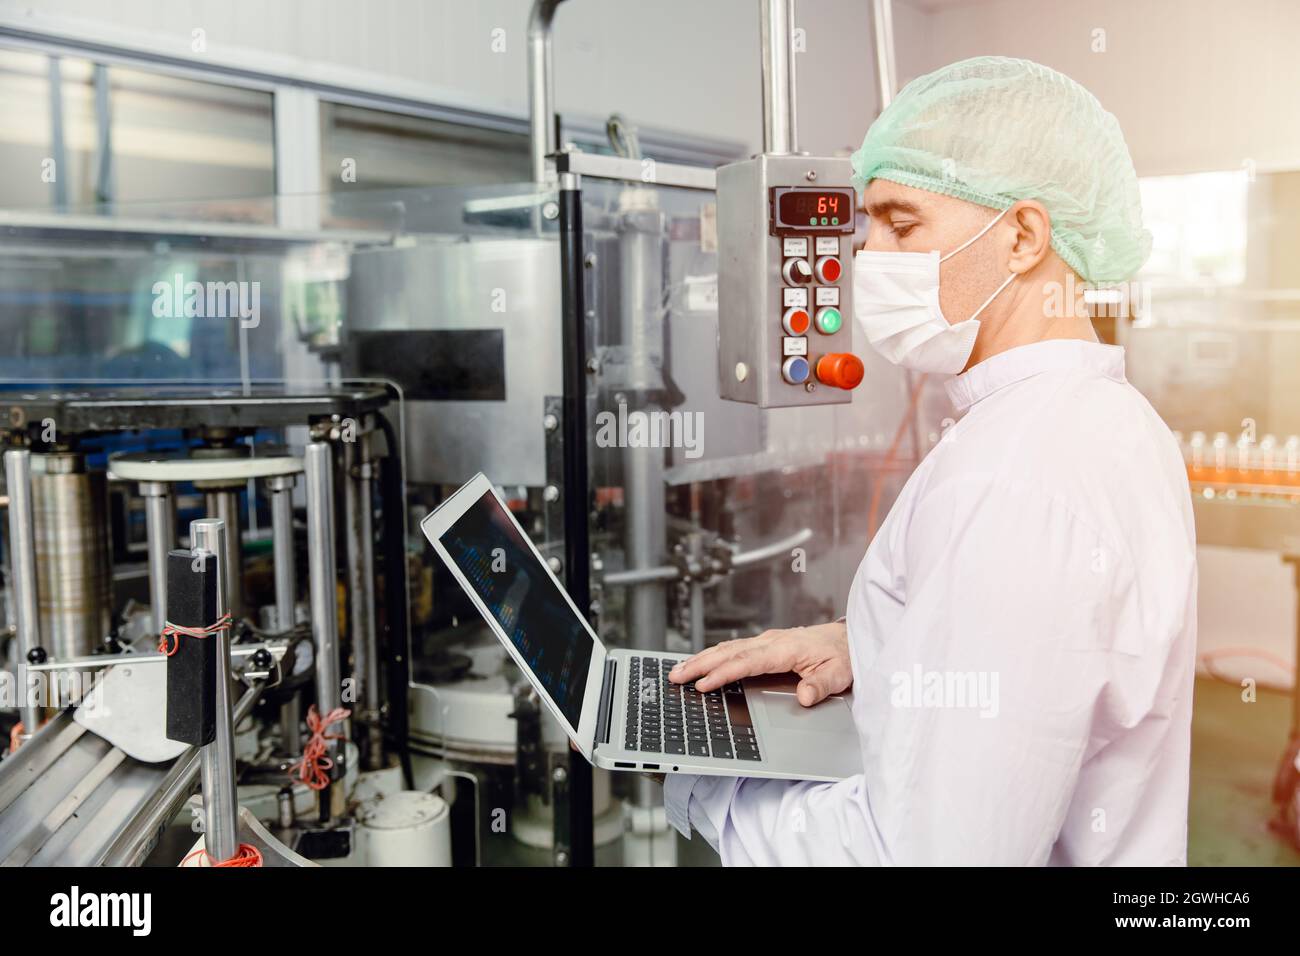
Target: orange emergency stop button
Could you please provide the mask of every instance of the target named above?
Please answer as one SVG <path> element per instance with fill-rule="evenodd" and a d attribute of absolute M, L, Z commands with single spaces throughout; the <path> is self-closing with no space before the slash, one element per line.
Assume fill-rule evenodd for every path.
<path fill-rule="evenodd" d="M 858 386 L 864 378 L 864 365 L 858 357 L 850 353 L 829 353 L 818 359 L 815 371 L 817 379 L 824 384 L 834 387 L 850 390 Z"/>

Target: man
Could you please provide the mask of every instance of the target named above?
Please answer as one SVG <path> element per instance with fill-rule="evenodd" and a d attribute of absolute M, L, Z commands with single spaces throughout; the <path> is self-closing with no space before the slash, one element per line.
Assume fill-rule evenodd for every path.
<path fill-rule="evenodd" d="M 709 649 L 679 666 L 671 678 L 708 690 L 744 676 L 796 671 L 804 706 L 852 686 L 864 772 L 835 784 L 673 775 L 664 788 L 669 818 L 688 836 L 692 824 L 720 853 L 724 864 L 1185 864 L 1190 722 L 1195 638 L 1195 541 L 1186 471 L 1171 434 L 1143 397 L 1125 381 L 1123 349 L 1098 343 L 1080 296 L 1083 285 L 1129 280 L 1148 255 L 1133 166 L 1117 123 L 1082 86 L 1036 63 L 978 57 L 911 82 L 874 123 L 853 160 L 870 220 L 868 243 L 855 261 L 855 312 L 873 346 L 899 365 L 946 378 L 947 393 L 962 416 L 910 477 L 855 574 L 845 621 L 776 631 Z"/>

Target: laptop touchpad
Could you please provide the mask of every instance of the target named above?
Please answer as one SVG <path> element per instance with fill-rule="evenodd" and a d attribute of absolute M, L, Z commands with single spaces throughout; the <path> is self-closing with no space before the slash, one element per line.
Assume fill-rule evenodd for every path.
<path fill-rule="evenodd" d="M 846 700 L 841 697 L 831 697 L 810 708 L 801 705 L 793 693 L 764 690 L 761 694 L 766 718 L 773 727 L 809 732 L 826 733 L 855 733 L 851 712 Z"/>

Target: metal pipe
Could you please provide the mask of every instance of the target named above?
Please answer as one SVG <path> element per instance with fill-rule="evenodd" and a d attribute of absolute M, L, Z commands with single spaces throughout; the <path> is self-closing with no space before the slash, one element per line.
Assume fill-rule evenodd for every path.
<path fill-rule="evenodd" d="M 748 551 L 737 552 L 731 559 L 731 566 L 736 567 L 743 567 L 780 557 L 791 549 L 809 541 L 813 535 L 812 529 L 805 528 L 793 534 L 770 544 Z M 649 581 L 672 581 L 681 577 L 682 573 L 676 566 L 667 565 L 651 568 L 613 572 L 604 576 L 601 582 L 606 586 L 623 586 L 640 584 Z"/>
<path fill-rule="evenodd" d="M 231 685 L 230 632 L 229 628 L 215 631 L 211 639 L 216 640 L 215 665 L 215 736 L 212 742 L 203 746 L 201 752 L 202 795 L 204 808 L 205 850 L 218 862 L 232 859 L 238 851 L 238 802 L 236 785 L 234 739 L 234 704 Z M 219 621 L 228 611 L 227 583 L 230 579 L 227 542 L 229 531 L 225 521 L 219 518 L 203 518 L 190 523 L 191 552 L 196 556 L 214 557 L 217 570 L 216 617 Z"/>
<path fill-rule="evenodd" d="M 747 551 L 736 553 L 731 560 L 731 566 L 736 567 L 744 567 L 774 559 L 786 554 L 793 548 L 806 542 L 812 538 L 813 534 L 812 529 L 804 528 L 788 537 L 758 548 Z"/>
<path fill-rule="evenodd" d="M 285 634 L 293 629 L 295 622 L 296 588 L 296 573 L 293 528 L 293 505 L 292 494 L 297 480 L 292 474 L 266 478 L 265 486 L 270 496 L 274 574 L 275 618 L 274 630 Z"/>
<path fill-rule="evenodd" d="M 13 610 L 20 671 L 27 664 L 29 652 L 39 646 L 38 591 L 36 574 L 35 535 L 31 483 L 31 454 L 28 448 L 6 450 L 3 455 L 5 474 L 9 497 L 8 520 L 10 563 Z M 19 711 L 26 737 L 35 733 L 39 726 L 43 708 L 28 700 L 25 675 L 19 685 L 24 689 Z"/>
<path fill-rule="evenodd" d="M 227 530 L 224 537 L 226 575 L 223 579 L 227 589 L 227 606 L 234 620 L 239 620 L 244 614 L 242 587 L 243 581 L 240 512 L 239 506 L 238 489 L 208 490 L 205 494 L 205 509 L 208 517 L 223 520 Z"/>
<path fill-rule="evenodd" d="M 307 515 L 307 532 L 311 625 L 315 647 L 316 689 L 317 706 L 322 719 L 341 704 L 341 691 L 336 591 L 337 577 L 334 528 L 333 447 L 326 441 L 312 441 L 307 444 L 304 455 Z M 330 773 L 337 780 L 340 761 L 336 757 Z M 329 741 L 331 754 L 337 754 L 337 741 Z"/>
<path fill-rule="evenodd" d="M 689 612 L 691 649 L 694 654 L 704 650 L 706 642 L 704 595 L 704 581 L 697 576 L 689 582 Z M 701 566 L 705 558 L 704 543 L 704 535 L 698 532 L 689 536 L 688 551 L 693 566 Z"/>
<path fill-rule="evenodd" d="M 101 654 L 57 660 L 48 660 L 39 664 L 28 664 L 28 670 L 33 673 L 58 673 L 82 670 L 100 670 L 110 666 L 128 665 L 133 666 L 163 664 L 168 660 L 167 655 L 153 651 L 133 651 L 129 656 L 125 655 L 115 658 L 107 658 Z M 283 659 L 289 646 L 288 642 L 252 642 L 236 644 L 230 648 L 231 663 L 242 662 L 257 655 L 259 651 L 266 649 L 277 662 Z M 241 673 L 246 677 L 251 668 L 246 666 Z"/>
<path fill-rule="evenodd" d="M 557 150 L 556 132 L 554 121 L 554 84 L 551 35 L 552 23 L 556 9 L 562 0 L 535 0 L 530 13 L 527 30 L 528 55 L 527 59 L 532 170 L 533 183 L 544 184 L 548 181 L 546 157 Z"/>
<path fill-rule="evenodd" d="M 793 15 L 793 0 L 760 0 L 760 37 L 762 53 L 762 81 L 764 128 L 763 152 L 770 154 L 790 154 L 798 151 L 796 123 L 795 68 L 793 49 L 794 20 Z"/>
<path fill-rule="evenodd" d="M 664 565 L 650 568 L 624 570 L 609 573 L 603 576 L 601 580 L 605 586 L 632 586 L 652 582 L 668 582 L 678 580 L 681 576 L 681 571 L 674 565 Z"/>
<path fill-rule="evenodd" d="M 293 532 L 293 489 L 297 480 L 292 474 L 266 478 L 265 486 L 270 496 L 272 529 L 275 602 L 275 630 L 288 635 L 295 627 L 296 581 L 295 550 Z M 301 717 L 300 695 L 296 692 L 282 703 L 280 711 L 281 742 L 286 753 L 297 754 L 302 748 L 300 727 Z"/>
<path fill-rule="evenodd" d="M 374 597 L 375 579 L 374 568 L 372 494 L 373 463 L 371 459 L 370 432 L 361 431 L 354 441 L 344 443 L 346 541 L 348 558 L 347 570 L 354 672 L 367 744 L 364 752 L 367 770 L 381 768 L 383 748 L 379 717 L 380 708 Z"/>
<path fill-rule="evenodd" d="M 642 209 L 623 215 L 619 237 L 621 286 L 620 297 L 620 329 L 625 358 L 624 383 L 630 395 L 619 394 L 619 399 L 645 405 L 654 414 L 662 391 L 663 328 L 664 300 L 663 216 L 658 210 Z M 628 569 L 653 568 L 665 560 L 667 550 L 666 485 L 664 479 L 664 455 L 662 449 L 628 446 L 621 450 L 625 503 L 625 554 Z M 666 648 L 667 606 L 664 584 L 651 579 L 636 586 L 627 597 L 625 624 L 630 646 L 655 650 Z"/>
<path fill-rule="evenodd" d="M 872 21 L 875 46 L 880 106 L 882 112 L 889 106 L 897 89 L 897 81 L 892 14 L 892 0 L 873 0 Z"/>
<path fill-rule="evenodd" d="M 167 603 L 167 558 L 175 543 L 175 526 L 176 520 L 175 503 L 169 483 L 156 481 L 139 483 L 139 492 L 145 501 L 145 506 L 149 583 L 153 632 L 160 633 L 165 623 Z"/>

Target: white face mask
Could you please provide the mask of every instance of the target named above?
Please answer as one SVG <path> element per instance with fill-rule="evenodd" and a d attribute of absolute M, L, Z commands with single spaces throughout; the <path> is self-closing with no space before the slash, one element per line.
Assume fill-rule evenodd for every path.
<path fill-rule="evenodd" d="M 937 251 L 926 253 L 861 251 L 856 254 L 854 264 L 854 313 L 872 346 L 891 363 L 920 372 L 950 374 L 960 373 L 970 358 L 980 326 L 978 316 L 1017 276 L 1013 272 L 967 320 L 951 325 L 942 314 L 939 297 L 940 263 L 962 251 L 980 238 L 1006 214 L 1005 210 L 967 241 L 942 258 Z"/>

